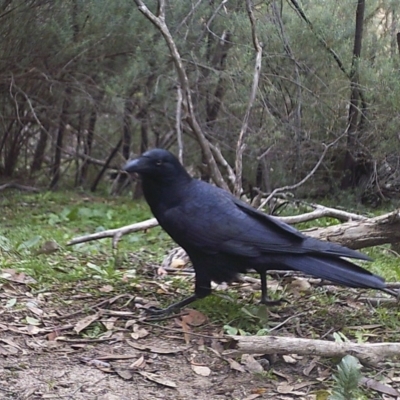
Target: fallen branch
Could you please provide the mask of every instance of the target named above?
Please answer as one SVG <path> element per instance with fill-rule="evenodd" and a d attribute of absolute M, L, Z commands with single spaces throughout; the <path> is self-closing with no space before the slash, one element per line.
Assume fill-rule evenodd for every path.
<path fill-rule="evenodd" d="M 62 149 L 62 152 L 72 157 L 76 158 L 76 157 L 88 162 L 94 165 L 102 166 L 102 167 L 106 166 L 106 168 L 111 169 L 115 171 L 120 171 L 120 168 L 116 165 L 112 166 L 112 165 L 107 166 L 105 161 L 100 160 L 90 156 L 82 153 L 69 151 L 65 149 Z"/>
<path fill-rule="evenodd" d="M 1 185 L 0 186 L 0 191 L 2 191 L 6 189 L 16 189 L 24 191 L 32 192 L 36 193 L 40 192 L 40 190 L 34 187 L 22 185 L 17 183 L 11 182 Z"/>
<path fill-rule="evenodd" d="M 302 232 L 307 235 L 319 239 L 338 243 L 353 249 L 358 249 L 390 243 L 400 243 L 400 210 L 369 219 L 365 217 L 334 209 L 326 208 L 326 210 L 316 210 L 312 217 L 323 216 L 334 216 L 335 213 L 337 218 L 342 218 L 347 217 L 353 219 L 345 223 L 324 228 L 311 228 Z M 158 225 L 158 221 L 154 218 L 148 220 L 119 228 L 107 230 L 74 238 L 66 244 L 71 245 L 105 238 L 113 238 L 112 244 L 114 249 L 123 235 L 152 228 Z M 282 221 L 291 223 L 304 221 L 306 217 L 301 216 L 285 217 L 280 218 Z M 312 213 L 304 214 L 309 219 Z"/>
<path fill-rule="evenodd" d="M 380 361 L 395 357 L 400 356 L 400 343 L 365 343 L 337 342 L 289 337 L 267 336 L 229 336 L 234 342 L 234 347 L 224 352 L 224 356 L 235 356 L 243 354 L 287 354 L 310 355 L 315 355 L 327 357 L 341 357 L 350 354 L 356 357 L 365 364 L 375 365 Z"/>
<path fill-rule="evenodd" d="M 400 210 L 395 211 L 380 216 L 359 221 L 350 221 L 342 224 L 330 226 L 325 228 L 311 228 L 303 231 L 304 234 L 316 238 L 341 244 L 353 249 L 358 249 L 385 244 L 392 244 L 400 242 Z"/>
<path fill-rule="evenodd" d="M 283 217 L 279 219 L 286 223 L 291 224 L 306 222 L 324 217 L 336 218 L 341 221 L 361 221 L 369 219 L 362 215 L 351 213 L 341 210 L 323 206 L 316 204 L 309 205 L 315 209 L 310 212 L 299 215 Z"/>
<path fill-rule="evenodd" d="M 115 249 L 120 239 L 123 235 L 147 229 L 152 228 L 158 225 L 158 221 L 154 218 L 130 225 L 125 226 L 121 228 L 112 229 L 99 232 L 74 238 L 67 243 L 67 246 L 105 238 L 113 238 L 112 243 L 113 248 Z"/>

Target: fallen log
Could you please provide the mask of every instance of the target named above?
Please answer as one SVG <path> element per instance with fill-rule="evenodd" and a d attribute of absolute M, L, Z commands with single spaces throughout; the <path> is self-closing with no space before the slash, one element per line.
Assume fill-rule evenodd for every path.
<path fill-rule="evenodd" d="M 304 234 L 319 239 L 337 243 L 353 249 L 358 249 L 385 244 L 392 244 L 400 242 L 400 209 L 395 211 L 379 216 L 359 221 L 351 221 L 340 224 L 331 226 L 324 228 L 313 228 L 302 231 Z"/>
<path fill-rule="evenodd" d="M 393 244 L 400 242 L 400 210 L 395 211 L 373 218 L 360 217 L 359 221 L 353 219 L 344 223 L 323 228 L 313 228 L 302 231 L 304 234 L 319 239 L 338 243 L 353 249 L 359 249 L 388 243 Z M 125 226 L 120 228 L 107 230 L 74 238 L 66 244 L 73 245 L 94 240 L 98 240 L 104 238 L 112 238 L 113 249 L 117 246 L 119 240 L 124 235 L 143 230 L 149 229 L 158 225 L 157 219 L 153 218 L 141 222 Z M 281 220 L 286 222 L 289 218 L 293 222 L 294 217 L 282 217 Z M 354 215 L 349 213 L 349 217 Z"/>
<path fill-rule="evenodd" d="M 328 357 L 342 357 L 348 354 L 355 356 L 363 363 L 367 365 L 376 365 L 381 361 L 400 356 L 400 343 L 363 343 L 341 342 L 335 342 L 324 340 L 307 339 L 290 337 L 270 336 L 244 336 L 228 335 L 233 342 L 233 347 L 223 353 L 223 355 L 231 357 L 243 354 L 287 354 L 310 355 Z"/>

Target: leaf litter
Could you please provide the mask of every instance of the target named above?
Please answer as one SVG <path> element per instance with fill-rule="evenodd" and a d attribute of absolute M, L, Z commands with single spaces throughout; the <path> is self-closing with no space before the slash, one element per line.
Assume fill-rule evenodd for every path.
<path fill-rule="evenodd" d="M 140 399 L 146 391 L 150 396 L 158 386 L 167 389 L 162 398 L 175 399 L 179 395 L 183 398 L 210 399 L 226 399 L 227 395 L 249 400 L 260 398 L 280 399 L 293 398 L 309 400 L 318 398 L 317 392 L 327 393 L 334 366 L 322 367 L 327 362 L 316 357 L 299 357 L 294 354 L 278 357 L 272 368 L 265 367 L 264 359 L 258 355 L 245 356 L 240 359 L 224 358 L 220 356 L 224 345 L 219 328 L 210 323 L 205 314 L 197 310 L 186 309 L 178 317 L 167 319 L 161 324 L 146 321 L 137 308 L 132 309 L 132 304 L 146 305 L 146 301 L 129 294 L 118 294 L 100 301 L 76 288 L 70 293 L 64 291 L 61 303 L 59 295 L 50 291 L 44 295 L 34 295 L 25 289 L 30 277 L 9 271 L 6 280 L 9 285 L 0 295 L 3 307 L 0 323 L 0 355 L 3 359 L 1 366 L 0 389 L 4 388 L 20 395 L 28 393 L 30 397 L 53 398 L 60 396 L 71 396 L 76 400 L 98 397 L 104 391 L 119 398 Z M 382 398 L 397 398 L 400 386 L 400 375 L 397 364 L 382 371 L 388 380 L 369 378 L 361 380 L 362 385 Z M 303 329 L 295 318 L 289 319 L 293 312 L 289 307 L 270 314 L 270 318 L 286 322 L 277 329 L 283 335 L 292 334 L 303 335 Z M 300 299 L 298 305 L 314 329 L 319 327 L 316 311 Z M 368 323 L 349 326 L 365 331 L 367 338 L 370 329 L 376 337 L 384 327 L 380 324 Z M 104 329 L 94 337 L 81 335 L 86 331 L 96 328 L 99 323 Z M 50 391 L 43 382 L 54 378 L 56 383 Z M 8 374 L 16 365 L 27 365 L 12 375 Z M 169 292 L 169 285 L 157 285 L 158 290 Z M 116 289 L 103 286 L 103 296 Z M 349 303 L 349 308 L 356 309 L 354 300 Z M 329 313 L 335 312 L 335 304 L 329 307 Z M 340 306 L 337 313 L 344 314 Z"/>

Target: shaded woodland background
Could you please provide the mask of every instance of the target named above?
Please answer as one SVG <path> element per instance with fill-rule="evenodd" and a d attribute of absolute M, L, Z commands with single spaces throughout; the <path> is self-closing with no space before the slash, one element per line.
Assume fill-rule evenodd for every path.
<path fill-rule="evenodd" d="M 322 197 L 349 190 L 360 201 L 375 204 L 400 196 L 400 34 L 398 1 L 324 0 L 217 1 L 209 0 L 144 1 L 150 11 L 162 18 L 177 48 L 187 80 L 187 89 L 163 33 L 140 12 L 141 1 L 69 0 L 2 0 L 0 6 L 0 183 L 17 182 L 50 189 L 78 187 L 93 190 L 108 187 L 115 193 L 119 192 L 124 180 L 118 172 L 126 160 L 154 146 L 168 148 L 182 156 L 184 163 L 195 175 L 229 188 L 237 193 L 270 193 L 274 188 L 294 184 L 304 178 L 320 160 L 319 168 L 299 190 L 299 195 Z"/>

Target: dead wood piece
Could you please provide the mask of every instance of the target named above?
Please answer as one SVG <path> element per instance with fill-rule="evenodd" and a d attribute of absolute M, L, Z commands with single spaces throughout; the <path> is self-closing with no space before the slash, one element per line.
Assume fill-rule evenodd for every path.
<path fill-rule="evenodd" d="M 353 249 L 358 249 L 390 243 L 395 243 L 400 242 L 400 209 L 395 211 L 376 217 L 360 221 L 350 221 L 345 223 L 324 228 L 313 228 L 303 231 L 304 234 L 319 239 L 337 243 Z"/>
<path fill-rule="evenodd" d="M 302 231 L 307 235 L 322 240 L 338 243 L 352 249 L 358 249 L 390 243 L 396 243 L 400 242 L 400 210 L 398 210 L 376 217 L 367 219 L 353 220 L 345 223 L 324 228 L 313 228 Z M 122 236 L 126 234 L 148 229 L 158 225 L 157 219 L 153 218 L 148 220 L 119 228 L 104 231 L 74 238 L 66 244 L 71 245 L 109 237 L 113 238 L 113 248 L 116 248 L 118 242 Z"/>
<path fill-rule="evenodd" d="M 314 209 L 313 211 L 299 215 L 280 217 L 283 222 L 290 224 L 294 224 L 304 222 L 306 222 L 324 217 L 328 217 L 335 218 L 341 221 L 361 221 L 369 219 L 362 215 L 360 215 L 333 208 L 322 206 L 318 204 L 313 204 L 311 205 Z"/>
<path fill-rule="evenodd" d="M 112 229 L 99 232 L 74 238 L 67 243 L 68 246 L 95 240 L 98 240 L 104 238 L 113 238 L 113 248 L 116 248 L 119 240 L 123 235 L 131 233 L 148 229 L 154 227 L 158 225 L 158 221 L 154 218 L 152 218 L 141 222 L 125 226 L 121 228 Z"/>
<path fill-rule="evenodd" d="M 355 356 L 364 364 L 375 365 L 379 362 L 387 359 L 400 356 L 400 343 L 369 343 L 335 342 L 323 340 L 318 340 L 288 337 L 268 336 L 228 336 L 235 341 L 234 349 L 226 350 L 223 356 L 235 356 L 243 354 L 284 354 L 315 355 L 327 357 L 342 357 L 348 354 Z"/>
<path fill-rule="evenodd" d="M 1 185 L 0 186 L 0 191 L 7 189 L 15 189 L 23 191 L 33 192 L 36 193 L 40 192 L 40 190 L 34 187 L 22 185 L 17 183 L 11 182 Z"/>

